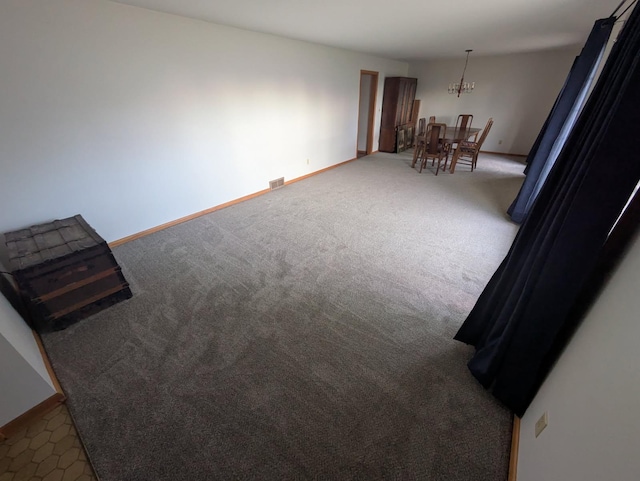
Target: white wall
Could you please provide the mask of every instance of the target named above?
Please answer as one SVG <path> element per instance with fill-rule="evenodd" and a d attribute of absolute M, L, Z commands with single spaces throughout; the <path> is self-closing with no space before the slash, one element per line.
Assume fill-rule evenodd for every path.
<path fill-rule="evenodd" d="M 640 284 L 640 237 L 638 237 L 611 280 L 601 294 L 522 419 L 517 481 L 600 481 L 604 480 L 633 481 L 640 479 L 640 418 L 637 413 L 640 406 L 640 324 L 639 320 L 640 302 L 638 291 Z M 534 434 L 534 423 L 547 410 L 550 424 L 536 440 Z"/>
<path fill-rule="evenodd" d="M 56 393 L 54 386 L 44 364 L 32 332 L 2 294 L 0 294 L 0 425 L 1 427 Z"/>
<path fill-rule="evenodd" d="M 355 157 L 356 153 L 360 69 L 380 71 L 380 78 L 407 74 L 408 64 L 337 49 L 212 24 L 100 0 L 3 0 L 0 4 L 0 201 L 4 207 L 0 222 L 0 232 L 80 213 L 108 242 L 267 188 L 268 181 L 282 176 L 289 180 Z M 381 107 L 377 107 L 374 146 L 378 141 Z M 382 80 L 377 97 L 382 100 Z"/>
<path fill-rule="evenodd" d="M 469 113 L 474 115 L 473 126 L 483 128 L 489 117 L 493 117 L 494 124 L 482 150 L 515 154 L 527 154 L 542 126 L 566 78 L 575 57 L 580 51 L 580 47 L 540 52 L 494 56 L 482 56 L 471 54 L 464 81 L 475 81 L 475 90 L 469 94 L 454 95 L 447 92 L 448 85 L 460 80 L 465 58 L 447 59 L 410 63 L 409 75 L 418 78 L 416 98 L 421 100 L 420 117 L 436 116 L 437 120 L 447 123 L 455 123 L 458 114 Z"/>

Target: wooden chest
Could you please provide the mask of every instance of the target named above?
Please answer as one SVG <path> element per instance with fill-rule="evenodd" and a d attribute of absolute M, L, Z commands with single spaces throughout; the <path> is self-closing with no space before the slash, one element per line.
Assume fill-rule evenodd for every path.
<path fill-rule="evenodd" d="M 80 215 L 4 234 L 9 256 L 10 268 L 29 312 L 33 328 L 39 332 L 46 332 L 63 329 L 81 319 L 132 296 L 130 289 L 108 245 L 85 221 Z"/>

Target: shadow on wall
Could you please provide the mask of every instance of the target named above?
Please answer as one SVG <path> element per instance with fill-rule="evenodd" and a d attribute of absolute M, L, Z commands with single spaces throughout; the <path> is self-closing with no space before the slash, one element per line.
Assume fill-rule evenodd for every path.
<path fill-rule="evenodd" d="M 11 274 L 0 274 L 0 291 L 13 307 L 28 324 L 26 308 L 18 293 L 17 285 L 15 283 Z M 0 271 L 4 273 L 9 271 L 9 265 L 8 252 L 5 241 L 5 236 L 0 234 Z"/>
<path fill-rule="evenodd" d="M 0 291 L 9 302 L 13 308 L 17 311 L 26 323 L 29 324 L 25 305 L 24 304 L 17 291 L 17 287 L 14 283 L 11 276 L 7 274 L 2 274 L 0 277 Z M 3 272 L 7 271 L 4 264 L 0 264 L 0 268 Z"/>

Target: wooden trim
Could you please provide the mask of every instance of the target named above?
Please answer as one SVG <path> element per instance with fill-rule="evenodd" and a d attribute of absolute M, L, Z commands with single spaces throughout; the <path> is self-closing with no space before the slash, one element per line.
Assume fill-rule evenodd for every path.
<path fill-rule="evenodd" d="M 77 289 L 114 274 L 117 272 L 117 268 L 114 267 L 79 281 L 67 285 L 43 295 L 34 299 L 35 302 L 44 302 Z"/>
<path fill-rule="evenodd" d="M 219 210 L 264 194 L 270 192 L 270 189 L 265 189 L 213 207 L 160 225 L 131 235 L 109 243 L 109 246 L 113 248 L 122 244 L 135 240 L 176 225 L 183 223 Z"/>
<path fill-rule="evenodd" d="M 379 78 L 378 72 L 365 71 L 361 71 L 361 75 L 365 73 L 372 76 L 370 88 L 369 111 L 369 115 L 367 127 L 367 131 L 366 152 L 368 156 L 373 150 L 373 144 L 375 120 L 375 111 Z"/>
<path fill-rule="evenodd" d="M 369 75 L 372 77 L 370 87 L 369 98 L 367 99 L 368 103 L 367 133 L 366 138 L 365 155 L 369 155 L 372 150 L 373 139 L 374 135 L 373 131 L 375 123 L 375 108 L 379 78 L 379 73 L 377 72 L 365 70 L 360 70 L 360 78 L 359 99 L 362 103 L 362 79 L 364 75 Z M 360 132 L 360 105 L 359 103 L 357 124 L 358 128 L 358 135 Z M 359 151 L 358 148 L 358 139 L 356 139 L 356 156 Z"/>
<path fill-rule="evenodd" d="M 14 435 L 27 426 L 43 416 L 65 401 L 65 397 L 62 393 L 57 392 L 34 407 L 30 409 L 21 415 L 0 428 L 0 438 L 9 438 Z"/>
<path fill-rule="evenodd" d="M 291 180 L 285 182 L 285 186 L 308 178 L 327 171 L 343 165 L 350 162 L 357 160 L 357 157 L 356 157 L 325 168 L 319 170 Z"/>
<path fill-rule="evenodd" d="M 518 157 L 528 157 L 528 155 L 526 154 L 518 154 L 501 152 L 489 151 L 481 150 L 480 153 L 488 154 L 501 155 L 511 156 Z"/>
<path fill-rule="evenodd" d="M 93 296 L 85 298 L 83 300 L 51 314 L 51 319 L 59 319 L 59 318 L 84 307 L 116 293 L 126 288 L 120 284 Z"/>
<path fill-rule="evenodd" d="M 517 481 L 517 473 L 518 455 L 519 447 L 520 429 L 521 419 L 514 415 L 513 424 L 511 447 L 509 467 L 508 477 L 508 481 Z"/>
<path fill-rule="evenodd" d="M 270 189 L 265 189 L 210 208 L 157 226 L 108 243 L 109 247 L 112 248 L 163 230 L 211 213 L 224 208 L 234 205 L 270 192 Z M 305 179 L 353 161 L 357 160 L 357 157 L 336 164 L 331 166 L 285 182 L 286 185 Z"/>
<path fill-rule="evenodd" d="M 371 153 L 372 154 L 380 153 L 379 152 L 379 150 L 376 150 Z"/>
<path fill-rule="evenodd" d="M 48 373 L 53 383 L 55 390 L 64 397 L 64 393 L 53 369 L 41 339 L 36 331 L 32 331 L 45 366 Z"/>

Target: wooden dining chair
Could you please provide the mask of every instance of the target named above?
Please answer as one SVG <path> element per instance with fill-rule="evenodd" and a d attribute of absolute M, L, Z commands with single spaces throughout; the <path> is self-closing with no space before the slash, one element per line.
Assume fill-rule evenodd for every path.
<path fill-rule="evenodd" d="M 444 141 L 447 126 L 443 123 L 429 123 L 427 126 L 427 131 L 425 137 L 425 144 L 419 155 L 420 167 L 419 172 L 421 173 L 426 166 L 428 159 L 432 159 L 432 165 L 435 165 L 436 159 L 438 162 L 435 173 L 437 176 L 444 159 L 444 166 L 442 170 L 446 170 L 447 160 L 447 153 Z"/>
<path fill-rule="evenodd" d="M 425 118 L 420 118 L 418 122 L 418 130 L 417 135 L 420 136 L 424 135 L 424 134 L 426 131 L 426 125 L 427 123 Z"/>
<path fill-rule="evenodd" d="M 458 162 L 469 164 L 471 165 L 471 172 L 477 167 L 477 158 L 483 143 L 484 143 L 493 124 L 493 119 L 489 118 L 487 123 L 478 141 L 460 141 L 455 151 L 451 163 L 450 169 L 451 173 L 455 173 L 455 168 Z"/>
<path fill-rule="evenodd" d="M 413 145 L 414 149 L 416 148 L 421 139 L 424 135 L 426 131 L 426 127 L 427 123 L 425 118 L 420 118 L 418 121 L 417 131 L 415 131 L 413 141 Z M 414 152 L 414 158 L 415 156 L 415 150 Z"/>
<path fill-rule="evenodd" d="M 460 114 L 457 119 L 455 128 L 461 130 L 471 128 L 472 123 L 473 119 L 473 115 L 471 114 Z"/>
<path fill-rule="evenodd" d="M 429 119 L 429 123 L 436 123 L 436 117 L 434 116 L 430 116 Z"/>
<path fill-rule="evenodd" d="M 470 129 L 473 121 L 473 114 L 460 114 L 457 118 L 455 126 L 455 130 L 461 131 L 466 129 Z M 449 153 L 452 155 L 457 147 L 458 143 L 454 142 L 450 147 Z M 474 141 L 477 140 L 477 134 L 475 134 Z"/>

